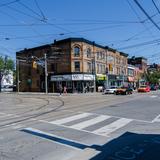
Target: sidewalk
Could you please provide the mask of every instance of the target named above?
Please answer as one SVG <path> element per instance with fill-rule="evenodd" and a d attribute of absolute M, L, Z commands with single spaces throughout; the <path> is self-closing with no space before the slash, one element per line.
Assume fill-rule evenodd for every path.
<path fill-rule="evenodd" d="M 18 92 L 20 93 L 16 92 L 1 92 L 0 94 L 10 94 L 25 95 L 37 95 L 52 96 L 60 96 L 60 94 L 58 93 L 49 93 L 47 94 L 43 92 Z M 61 96 L 63 97 L 64 95 L 64 97 L 69 96 L 90 96 L 101 95 L 104 93 L 100 92 L 91 92 L 87 93 L 71 93 L 63 94 L 63 92 Z"/>

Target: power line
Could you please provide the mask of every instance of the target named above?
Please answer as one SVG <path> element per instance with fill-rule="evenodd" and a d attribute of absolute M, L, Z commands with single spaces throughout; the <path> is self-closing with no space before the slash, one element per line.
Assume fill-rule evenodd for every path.
<path fill-rule="evenodd" d="M 41 17 L 41 15 L 33 10 L 33 9 L 29 7 L 25 4 L 20 1 L 18 1 L 18 3 L 33 13 L 38 16 Z"/>
<path fill-rule="evenodd" d="M 124 49 L 128 49 L 136 47 L 140 47 L 146 45 L 158 43 L 160 42 L 160 39 L 156 39 L 156 40 L 149 41 L 136 44 L 132 45 L 119 48 L 117 49 L 121 50 Z"/>
<path fill-rule="evenodd" d="M 142 22 L 141 19 L 135 10 L 132 5 L 129 1 L 130 0 L 126 0 L 132 10 L 135 14 L 137 18 L 138 18 L 140 22 Z M 153 36 L 152 32 L 151 32 L 147 26 L 146 27 L 145 23 L 148 19 L 148 18 L 145 20 L 143 20 L 143 23 L 141 23 L 146 30 Z"/>
<path fill-rule="evenodd" d="M 47 19 L 44 14 L 37 1 L 38 0 L 34 0 L 35 3 L 41 14 L 43 18 L 43 21 L 46 21 Z"/>
<path fill-rule="evenodd" d="M 7 3 L 0 4 L 0 7 L 8 6 L 8 5 L 21 1 L 19 0 L 15 0 Z"/>
<path fill-rule="evenodd" d="M 141 10 L 148 18 L 154 25 L 160 32 L 160 28 L 156 23 L 148 14 L 140 4 L 137 0 L 134 0 L 134 1 Z"/>
<path fill-rule="evenodd" d="M 152 0 L 153 5 L 154 5 L 160 15 L 160 11 L 156 4 L 154 0 Z"/>

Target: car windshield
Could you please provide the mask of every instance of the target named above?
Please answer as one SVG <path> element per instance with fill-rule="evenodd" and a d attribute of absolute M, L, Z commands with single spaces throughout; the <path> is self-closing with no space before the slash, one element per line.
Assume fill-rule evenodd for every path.
<path fill-rule="evenodd" d="M 112 86 L 112 87 L 109 88 L 111 89 L 116 89 L 117 87 L 116 86 Z"/>
<path fill-rule="evenodd" d="M 146 88 L 148 86 L 140 86 L 140 88 Z"/>

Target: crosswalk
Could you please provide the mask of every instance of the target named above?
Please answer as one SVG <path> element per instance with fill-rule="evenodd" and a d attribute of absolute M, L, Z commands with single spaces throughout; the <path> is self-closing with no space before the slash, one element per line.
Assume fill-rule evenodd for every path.
<path fill-rule="evenodd" d="M 77 130 L 89 132 L 94 134 L 104 136 L 108 136 L 113 132 L 125 126 L 134 120 L 130 119 L 124 118 L 117 118 L 112 116 L 106 115 L 99 115 L 92 113 L 81 113 L 71 116 L 67 117 L 52 121 L 45 121 L 48 123 L 65 127 Z M 112 122 L 111 120 L 112 118 Z"/>

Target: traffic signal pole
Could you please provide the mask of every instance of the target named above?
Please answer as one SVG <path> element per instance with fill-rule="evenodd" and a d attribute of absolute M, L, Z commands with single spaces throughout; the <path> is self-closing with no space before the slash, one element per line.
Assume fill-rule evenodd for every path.
<path fill-rule="evenodd" d="M 47 62 L 47 56 L 45 52 L 44 56 L 45 64 L 45 93 L 48 94 L 48 75 Z"/>

